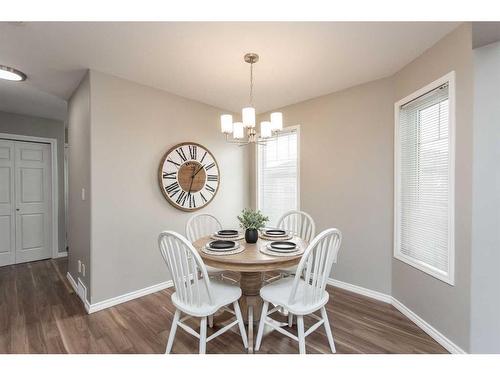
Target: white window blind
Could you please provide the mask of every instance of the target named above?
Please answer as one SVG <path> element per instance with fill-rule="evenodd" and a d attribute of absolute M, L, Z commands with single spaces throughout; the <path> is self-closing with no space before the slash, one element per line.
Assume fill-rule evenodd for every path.
<path fill-rule="evenodd" d="M 269 225 L 275 225 L 280 217 L 287 211 L 298 208 L 298 138 L 296 129 L 292 129 L 268 140 L 267 145 L 258 145 L 258 208 L 266 215 L 270 217 Z"/>
<path fill-rule="evenodd" d="M 398 106 L 396 141 L 396 226 L 395 257 L 445 281 L 452 283 L 453 239 L 452 198 L 452 176 L 450 124 L 450 86 L 447 82 Z"/>

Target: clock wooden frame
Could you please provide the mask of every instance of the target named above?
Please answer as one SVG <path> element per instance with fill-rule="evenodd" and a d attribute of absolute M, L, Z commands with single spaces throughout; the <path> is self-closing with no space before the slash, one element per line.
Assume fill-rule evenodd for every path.
<path fill-rule="evenodd" d="M 217 161 L 215 157 L 211 151 L 205 146 L 195 142 L 182 142 L 173 146 L 166 151 L 162 157 L 160 161 L 157 174 L 158 176 L 159 187 L 162 194 L 169 204 L 175 208 L 187 212 L 193 212 L 204 208 L 210 204 L 217 194 L 221 183 L 221 172 Z M 165 190 L 164 185 L 163 172 L 163 168 L 165 161 L 169 155 L 173 152 L 178 148 L 187 145 L 191 145 L 199 147 L 206 151 L 210 155 L 214 162 L 218 172 L 218 183 L 215 191 L 210 198 L 202 205 L 198 207 L 193 208 L 189 208 L 183 207 L 174 203 L 172 199 Z"/>

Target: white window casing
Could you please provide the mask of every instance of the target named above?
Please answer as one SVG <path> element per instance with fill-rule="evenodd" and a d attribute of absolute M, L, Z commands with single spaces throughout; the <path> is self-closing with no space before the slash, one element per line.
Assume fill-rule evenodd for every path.
<path fill-rule="evenodd" d="M 394 245 L 394 257 L 449 284 L 454 285 L 454 264 L 455 254 L 454 243 L 455 127 L 455 73 L 451 72 L 396 103 L 395 108 L 395 136 Z"/>

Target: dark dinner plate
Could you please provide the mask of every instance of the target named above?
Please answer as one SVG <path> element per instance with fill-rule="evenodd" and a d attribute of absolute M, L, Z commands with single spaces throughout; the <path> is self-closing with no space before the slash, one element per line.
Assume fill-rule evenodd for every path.
<path fill-rule="evenodd" d="M 286 235 L 286 232 L 284 230 L 276 229 L 269 229 L 271 230 L 266 230 L 265 233 L 266 235 L 275 236 L 282 236 Z"/>
<path fill-rule="evenodd" d="M 236 230 L 221 230 L 217 232 L 218 235 L 223 236 L 234 236 L 238 235 L 238 231 Z"/>
<path fill-rule="evenodd" d="M 222 240 L 216 240 L 209 243 L 209 247 L 212 249 L 222 250 L 223 249 L 230 249 L 234 247 L 235 247 L 236 243 L 234 241 Z"/>
<path fill-rule="evenodd" d="M 293 250 L 295 249 L 297 245 L 293 242 L 287 241 L 276 241 L 270 243 L 271 248 L 278 250 Z"/>

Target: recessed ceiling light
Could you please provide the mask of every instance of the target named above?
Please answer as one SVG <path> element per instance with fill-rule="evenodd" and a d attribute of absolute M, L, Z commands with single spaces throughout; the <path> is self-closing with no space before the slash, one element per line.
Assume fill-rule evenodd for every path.
<path fill-rule="evenodd" d="M 27 76 L 22 72 L 13 68 L 7 66 L 1 65 L 0 66 L 0 79 L 3 79 L 13 81 L 22 81 L 26 80 Z"/>

